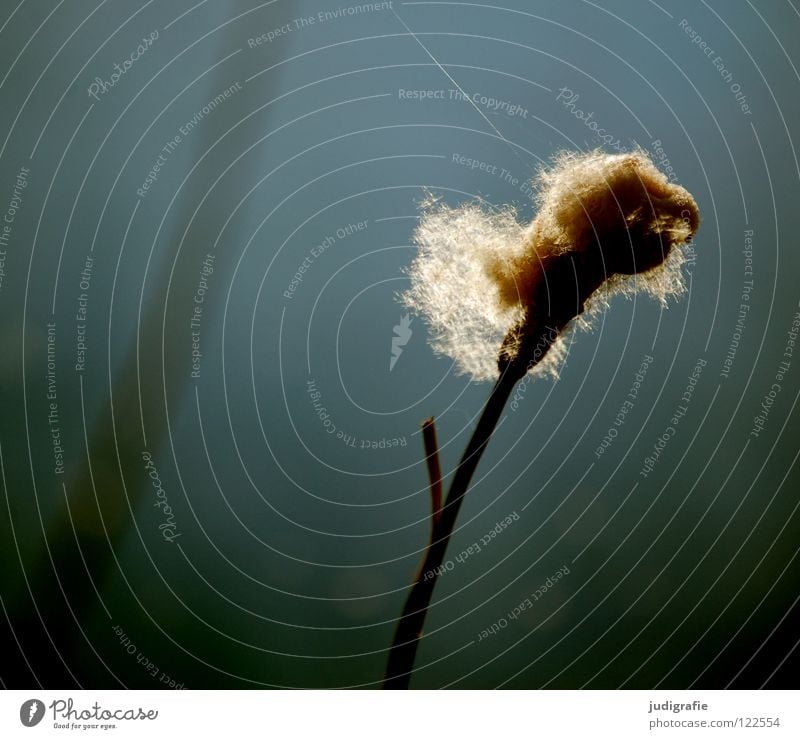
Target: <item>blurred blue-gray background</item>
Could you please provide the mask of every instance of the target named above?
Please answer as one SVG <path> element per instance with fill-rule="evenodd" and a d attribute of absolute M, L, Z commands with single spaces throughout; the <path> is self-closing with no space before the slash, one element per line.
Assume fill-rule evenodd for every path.
<path fill-rule="evenodd" d="M 413 316 L 405 334 L 396 294 L 406 286 L 418 206 L 427 189 L 449 202 L 514 203 L 525 221 L 535 214 L 528 183 L 559 149 L 647 150 L 668 175 L 694 193 L 704 217 L 687 270 L 688 293 L 665 309 L 646 297 L 616 298 L 587 331 L 576 332 L 559 379 L 528 382 L 492 440 L 465 501 L 428 617 L 413 688 L 796 687 L 800 653 L 798 471 L 800 163 L 800 11 L 790 1 L 426 2 L 335 3 L 325 0 L 15 3 L 0 9 L 0 388 L 2 680 L 5 687 L 378 687 L 399 612 L 428 540 L 430 505 L 419 424 L 436 416 L 444 470 L 450 476 L 491 386 L 456 375 L 450 360 L 432 354 L 422 319 Z"/>

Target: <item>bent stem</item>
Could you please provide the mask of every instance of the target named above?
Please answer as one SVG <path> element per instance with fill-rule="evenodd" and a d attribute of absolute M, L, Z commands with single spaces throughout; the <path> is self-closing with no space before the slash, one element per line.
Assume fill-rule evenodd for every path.
<path fill-rule="evenodd" d="M 441 512 L 442 504 L 442 479 L 434 417 L 430 417 L 422 425 L 422 429 L 430 486 L 432 510 L 432 534 Z"/>
<path fill-rule="evenodd" d="M 482 414 L 456 470 L 445 505 L 434 519 L 431 541 L 427 549 L 425 559 L 406 602 L 396 630 L 390 653 L 383 688 L 388 689 L 407 689 L 413 669 L 414 662 L 426 615 L 436 581 L 455 523 L 462 501 L 483 452 L 495 428 L 507 401 L 520 376 L 505 370 L 496 382 L 484 407 Z"/>

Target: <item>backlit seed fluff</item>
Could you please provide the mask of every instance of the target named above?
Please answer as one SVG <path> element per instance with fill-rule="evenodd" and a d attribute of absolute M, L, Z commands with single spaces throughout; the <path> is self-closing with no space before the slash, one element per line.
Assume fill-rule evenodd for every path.
<path fill-rule="evenodd" d="M 680 246 L 691 241 L 701 221 L 695 200 L 683 187 L 670 183 L 641 148 L 627 154 L 607 154 L 601 151 L 559 154 L 550 168 L 542 169 L 534 181 L 538 212 L 531 224 L 520 224 L 515 210 L 509 207 L 493 211 L 472 203 L 453 208 L 429 198 L 424 204 L 414 240 L 419 250 L 408 271 L 411 286 L 400 296 L 403 303 L 426 319 L 435 352 L 453 358 L 458 371 L 480 381 L 497 378 L 498 368 L 516 364 L 520 376 L 526 372 L 556 374 L 564 353 L 564 334 L 581 319 L 616 293 L 645 292 L 663 302 L 685 289 L 682 271 L 685 255 Z"/>

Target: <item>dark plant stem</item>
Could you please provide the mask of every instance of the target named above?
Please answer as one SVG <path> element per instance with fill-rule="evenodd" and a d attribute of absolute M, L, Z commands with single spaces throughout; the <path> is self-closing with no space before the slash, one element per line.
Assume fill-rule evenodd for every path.
<path fill-rule="evenodd" d="M 407 689 L 413 669 L 414 662 L 426 615 L 436 581 L 457 517 L 463 499 L 482 454 L 496 426 L 511 392 L 520 376 L 507 370 L 498 379 L 485 405 L 477 426 L 462 457 L 452 481 L 445 505 L 434 519 L 431 541 L 422 566 L 406 602 L 402 615 L 398 623 L 389 657 L 383 689 Z"/>
<path fill-rule="evenodd" d="M 422 432 L 429 478 L 432 509 L 432 534 L 441 512 L 443 495 L 442 490 L 442 479 L 434 417 L 430 417 L 422 425 Z"/>

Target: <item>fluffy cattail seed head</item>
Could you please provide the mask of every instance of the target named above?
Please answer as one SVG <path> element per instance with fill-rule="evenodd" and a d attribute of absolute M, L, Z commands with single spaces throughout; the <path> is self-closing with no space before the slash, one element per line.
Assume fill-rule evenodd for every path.
<path fill-rule="evenodd" d="M 662 300 L 683 290 L 681 245 L 692 240 L 700 221 L 698 206 L 687 190 L 669 182 L 641 149 L 626 154 L 564 153 L 556 157 L 553 167 L 540 172 L 536 181 L 538 214 L 530 225 L 522 226 L 510 208 L 493 214 L 472 204 L 455 209 L 428 202 L 415 235 L 420 250 L 410 269 L 411 286 L 403 297 L 405 303 L 425 316 L 433 332 L 433 348 L 454 358 L 459 369 L 478 379 L 490 379 L 503 370 L 519 377 L 538 366 L 554 372 L 563 351 L 563 330 L 582 314 L 595 293 L 645 291 Z"/>

